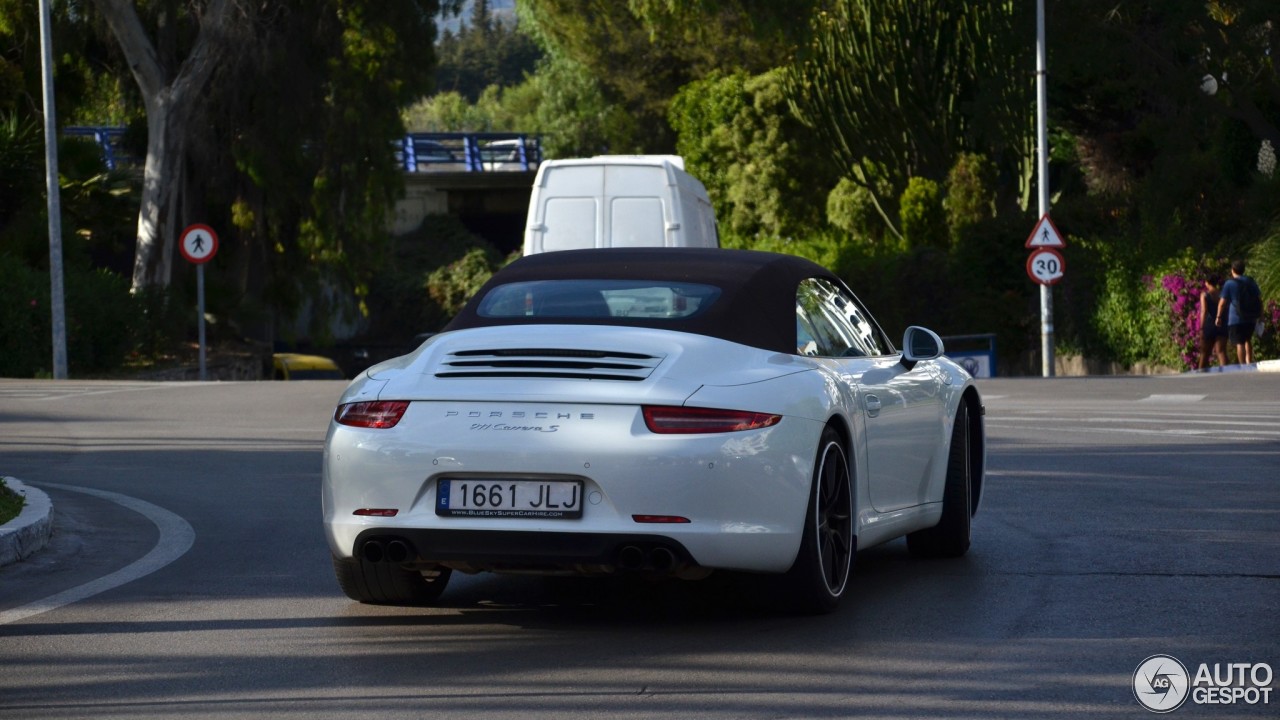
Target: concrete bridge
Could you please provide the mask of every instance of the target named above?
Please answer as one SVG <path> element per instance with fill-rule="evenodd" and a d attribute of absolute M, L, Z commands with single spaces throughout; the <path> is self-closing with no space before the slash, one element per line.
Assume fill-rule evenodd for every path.
<path fill-rule="evenodd" d="M 427 215 L 447 213 L 460 219 L 469 230 L 491 242 L 504 254 L 520 247 L 533 181 L 542 158 L 540 137 L 513 133 L 415 133 L 405 137 L 396 157 L 405 169 L 405 196 L 396 206 L 390 230 L 398 236 L 415 230 Z"/>
<path fill-rule="evenodd" d="M 427 215 L 447 213 L 456 217 L 473 233 L 488 240 L 504 254 L 521 247 L 528 206 L 533 182 L 537 168 L 529 170 L 481 173 L 444 171 L 405 173 L 405 195 L 396 205 L 390 229 L 396 235 L 406 234 L 416 229 Z"/>

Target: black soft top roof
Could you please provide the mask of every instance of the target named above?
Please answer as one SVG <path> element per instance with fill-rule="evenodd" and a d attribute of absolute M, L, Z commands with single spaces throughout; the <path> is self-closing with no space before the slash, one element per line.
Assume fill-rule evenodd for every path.
<path fill-rule="evenodd" d="M 445 329 L 447 331 L 490 326 L 542 324 L 572 324 L 649 327 L 676 330 L 720 338 L 758 348 L 794 354 L 796 350 L 795 300 L 798 284 L 806 278 L 821 277 L 843 286 L 842 280 L 823 267 L 800 257 L 763 252 L 714 248 L 615 248 L 548 252 L 522 257 L 494 275 Z M 482 317 L 476 313 L 480 301 L 495 286 L 518 282 L 566 279 L 674 281 L 712 285 L 721 289 L 721 296 L 704 311 L 686 318 L 653 319 L 624 317 L 581 318 L 525 317 Z"/>

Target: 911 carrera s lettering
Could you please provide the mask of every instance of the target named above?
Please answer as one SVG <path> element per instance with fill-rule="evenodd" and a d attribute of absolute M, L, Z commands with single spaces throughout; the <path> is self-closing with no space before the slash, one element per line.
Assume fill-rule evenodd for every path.
<path fill-rule="evenodd" d="M 438 482 L 436 513 L 442 516 L 559 518 L 568 519 L 579 518 L 582 514 L 582 485 L 580 481 L 525 481 L 497 480 L 487 481 L 444 479 Z"/>
<path fill-rule="evenodd" d="M 559 429 L 560 425 L 538 426 L 517 426 L 505 424 L 495 424 L 475 423 L 470 426 L 470 430 L 477 431 L 524 431 L 546 433 L 556 433 Z"/>

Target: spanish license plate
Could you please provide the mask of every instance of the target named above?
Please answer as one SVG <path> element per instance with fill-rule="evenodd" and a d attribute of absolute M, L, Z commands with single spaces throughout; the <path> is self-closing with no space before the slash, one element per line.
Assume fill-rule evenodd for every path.
<path fill-rule="evenodd" d="M 549 481 L 478 479 L 441 479 L 437 489 L 436 514 L 442 516 L 487 517 L 509 517 L 539 519 L 573 519 L 582 517 L 582 481 Z"/>

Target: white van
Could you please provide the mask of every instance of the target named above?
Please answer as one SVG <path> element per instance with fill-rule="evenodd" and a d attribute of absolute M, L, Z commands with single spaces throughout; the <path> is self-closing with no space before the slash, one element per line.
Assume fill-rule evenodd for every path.
<path fill-rule="evenodd" d="M 538 169 L 531 196 L 523 248 L 525 255 L 559 250 L 614 247 L 719 247 L 716 220 L 704 185 L 685 170 L 682 157 L 657 155 L 622 155 L 545 161 Z"/>

